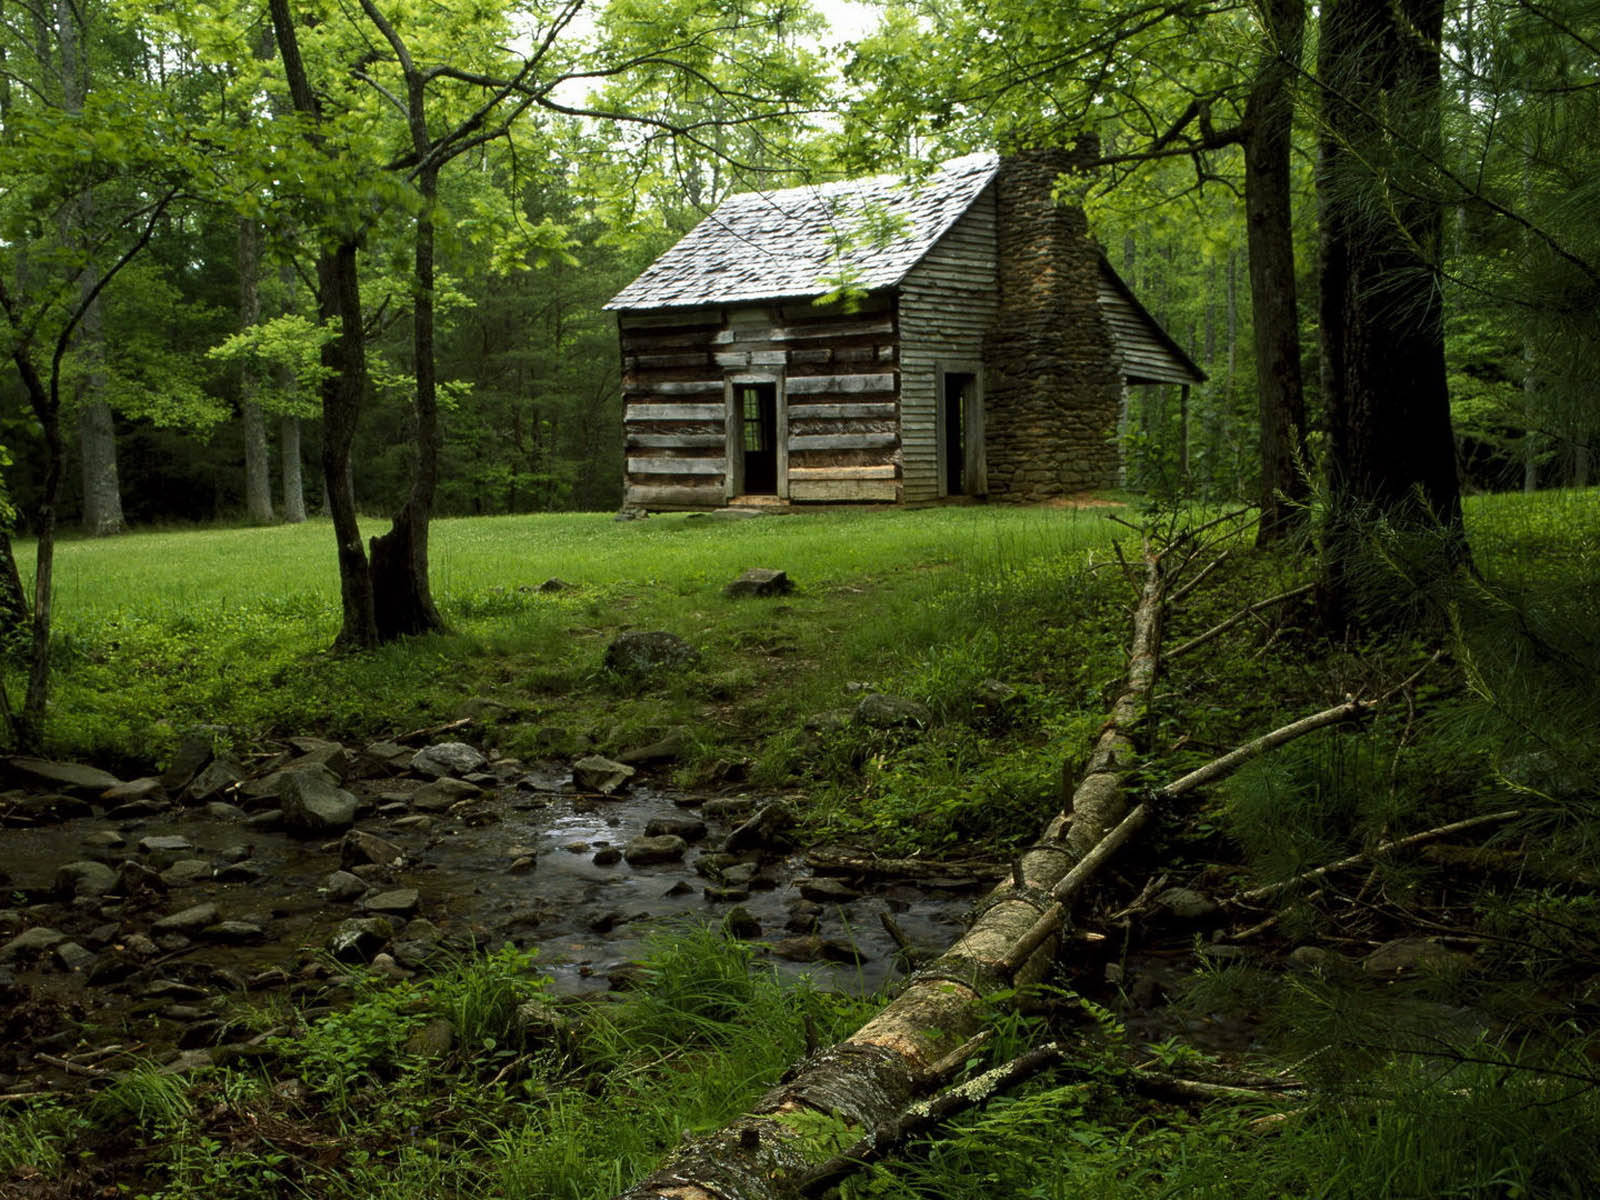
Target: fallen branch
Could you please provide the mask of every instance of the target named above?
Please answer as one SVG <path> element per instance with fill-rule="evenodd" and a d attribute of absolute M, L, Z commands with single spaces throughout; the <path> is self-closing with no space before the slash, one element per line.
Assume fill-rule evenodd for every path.
<path fill-rule="evenodd" d="M 1169 604 L 1175 606 L 1204 583 L 1207 578 L 1218 569 L 1229 559 L 1231 551 L 1224 551 L 1210 562 L 1192 579 L 1173 591 L 1169 597 Z"/>
<path fill-rule="evenodd" d="M 1503 823 L 1525 815 L 1523 810 L 1512 809 L 1465 819 L 1383 843 L 1369 850 L 1326 865 L 1303 872 L 1287 879 L 1248 890 L 1235 897 L 1238 902 L 1251 903 L 1272 897 L 1286 890 L 1308 883 L 1316 882 L 1338 871 L 1364 864 L 1373 859 L 1486 824 Z"/>
<path fill-rule="evenodd" d="M 1265 609 L 1311 593 L 1314 589 L 1315 584 L 1306 584 L 1259 601 L 1239 611 L 1229 618 L 1173 649 L 1166 652 L 1166 656 L 1169 661 L 1203 645 L 1257 613 Z"/>

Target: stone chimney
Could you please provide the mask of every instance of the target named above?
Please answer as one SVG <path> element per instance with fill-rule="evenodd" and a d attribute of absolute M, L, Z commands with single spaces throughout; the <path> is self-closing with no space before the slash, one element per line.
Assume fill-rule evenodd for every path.
<path fill-rule="evenodd" d="M 997 179 L 997 241 L 1000 309 L 985 342 L 985 421 L 989 493 L 997 498 L 1032 501 L 1117 485 L 1120 454 L 1114 440 L 1124 380 L 1098 300 L 1099 252 L 1088 236 L 1085 213 L 1076 203 L 1055 200 L 1057 184 L 1083 175 L 1083 165 L 1099 156 L 1098 140 L 1086 135 L 1071 149 L 1034 149 L 1003 157 Z"/>

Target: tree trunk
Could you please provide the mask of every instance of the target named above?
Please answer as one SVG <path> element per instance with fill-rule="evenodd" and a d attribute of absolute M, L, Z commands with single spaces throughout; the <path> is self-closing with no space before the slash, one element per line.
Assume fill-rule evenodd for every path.
<path fill-rule="evenodd" d="M 247 359 L 241 371 L 240 388 L 240 409 L 244 446 L 245 507 L 247 520 L 255 524 L 270 524 L 273 520 L 269 458 L 265 420 L 259 404 L 260 381 L 257 367 Z M 237 263 L 240 285 L 240 329 L 246 331 L 260 322 L 259 280 L 260 232 L 255 220 L 242 217 L 239 228 Z"/>
<path fill-rule="evenodd" d="M 280 419 L 279 433 L 283 502 L 283 520 L 288 523 L 303 523 L 306 519 L 302 470 L 301 429 L 299 417 L 285 416 Z"/>
<path fill-rule="evenodd" d="M 420 172 L 418 184 L 422 202 L 415 229 L 413 340 L 416 433 L 411 490 L 406 504 L 393 519 L 390 531 L 371 540 L 374 605 L 378 637 L 383 641 L 443 629 L 444 624 L 433 603 L 429 578 L 428 537 L 432 508 L 437 488 L 438 460 L 442 442 L 437 405 L 434 294 L 435 285 L 433 208 L 437 197 L 438 169 L 429 166 Z M 413 89 L 413 113 L 421 113 L 420 86 Z"/>
<path fill-rule="evenodd" d="M 1293 527 L 1310 487 L 1303 470 L 1305 463 L 1304 410 L 1291 202 L 1291 146 L 1294 76 L 1301 55 L 1305 0 L 1265 0 L 1261 9 L 1266 52 L 1251 89 L 1245 113 L 1245 199 L 1258 401 L 1260 472 L 1258 546 L 1281 540 Z"/>
<path fill-rule="evenodd" d="M 109 405 L 103 401 L 80 401 L 77 422 L 82 472 L 83 500 L 83 523 L 86 531 L 94 536 L 114 535 L 123 531 L 125 523 L 121 502 L 116 452 L 115 421 Z M 84 391 L 91 393 L 104 378 L 99 372 L 92 372 L 84 381 Z M 86 329 L 83 341 L 88 342 L 93 335 Z M 84 346 L 85 353 L 93 353 L 89 346 Z"/>
<path fill-rule="evenodd" d="M 9 532 L 0 525 L 0 642 L 9 642 L 20 634 L 27 626 L 30 610 L 26 594 L 21 581 Z"/>
<path fill-rule="evenodd" d="M 1422 162 L 1439 148 L 1441 0 L 1333 0 L 1322 9 L 1318 65 L 1324 117 L 1317 184 L 1321 219 L 1323 388 L 1328 417 L 1330 514 L 1325 543 L 1323 613 L 1332 628 L 1346 628 L 1361 614 L 1353 568 L 1373 522 L 1381 518 L 1404 528 L 1440 530 L 1447 562 L 1466 552 L 1446 383 L 1440 269 L 1444 208 Z"/>
<path fill-rule="evenodd" d="M 341 582 L 342 624 L 335 646 L 349 648 L 371 647 L 378 642 L 371 577 L 361 538 L 350 469 L 350 454 L 367 380 L 363 322 L 358 283 L 357 246 L 352 234 L 329 249 L 319 249 L 317 261 L 319 317 L 326 323 L 337 323 L 338 335 L 322 346 L 321 357 L 326 373 L 322 386 L 323 440 L 322 460 L 328 510 L 333 521 Z M 309 138 L 315 151 L 323 151 L 320 129 L 321 111 L 306 74 L 288 0 L 268 0 L 271 20 L 294 109 L 312 123 Z"/>

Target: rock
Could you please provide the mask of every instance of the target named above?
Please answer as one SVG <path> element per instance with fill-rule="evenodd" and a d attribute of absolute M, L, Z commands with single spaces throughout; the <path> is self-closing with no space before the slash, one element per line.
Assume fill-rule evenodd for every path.
<path fill-rule="evenodd" d="M 366 882 L 350 872 L 341 870 L 330 873 L 324 880 L 323 888 L 328 898 L 335 901 L 345 902 L 357 899 L 369 889 Z"/>
<path fill-rule="evenodd" d="M 806 963 L 818 961 L 823 957 L 823 939 L 814 933 L 790 938 L 780 939 L 772 943 L 771 949 L 775 955 L 789 961 Z"/>
<path fill-rule="evenodd" d="M 285 770 L 296 770 L 315 765 L 325 767 L 343 783 L 356 773 L 356 759 L 343 745 L 312 738 L 291 739 L 298 750 L 302 744 L 312 747 L 303 751 L 301 755 L 286 766 Z"/>
<path fill-rule="evenodd" d="M 767 597 L 788 594 L 795 586 L 784 571 L 761 568 L 751 568 L 725 586 L 724 593 L 730 597 Z"/>
<path fill-rule="evenodd" d="M 1288 956 L 1289 963 L 1301 970 L 1324 974 L 1343 971 L 1350 964 L 1343 956 L 1324 947 L 1313 945 L 1301 945 L 1293 949 Z"/>
<path fill-rule="evenodd" d="M 1473 960 L 1470 955 L 1451 950 L 1429 939 L 1416 937 L 1393 940 L 1380 946 L 1367 955 L 1361 962 L 1362 968 L 1367 974 L 1380 977 L 1392 977 L 1417 973 L 1437 974 L 1458 972 L 1473 966 Z"/>
<path fill-rule="evenodd" d="M 254 845 L 243 843 L 237 843 L 226 847 L 218 853 L 218 858 L 225 863 L 236 864 L 244 862 L 254 856 Z"/>
<path fill-rule="evenodd" d="M 245 823 L 247 828 L 253 830 L 269 830 L 276 829 L 284 823 L 284 813 L 282 808 L 269 808 L 252 814 Z"/>
<path fill-rule="evenodd" d="M 315 836 L 345 830 L 354 822 L 358 807 L 356 797 L 339 787 L 331 774 L 321 767 L 282 773 L 278 794 L 282 806 L 284 823 L 291 832 L 306 836 Z"/>
<path fill-rule="evenodd" d="M 227 920 L 208 925 L 200 930 L 200 937 L 210 941 L 226 944 L 242 944 L 266 941 L 266 931 L 262 926 L 253 922 L 238 920 Z"/>
<path fill-rule="evenodd" d="M 513 860 L 507 869 L 508 873 L 517 875 L 529 873 L 537 867 L 537 857 L 530 855 L 523 855 Z"/>
<path fill-rule="evenodd" d="M 749 899 L 750 890 L 747 886 L 733 885 L 707 885 L 703 890 L 703 895 L 707 902 L 714 903 L 741 903 Z"/>
<path fill-rule="evenodd" d="M 142 933 L 133 933 L 124 938 L 122 943 L 126 952 L 138 959 L 147 959 L 154 956 L 158 951 L 152 939 Z"/>
<path fill-rule="evenodd" d="M 470 745 L 458 741 L 439 743 L 420 750 L 410 759 L 409 767 L 412 771 L 432 777 L 462 776 L 478 770 L 487 763 L 487 757 Z"/>
<path fill-rule="evenodd" d="M 682 838 L 671 835 L 657 837 L 641 836 L 629 841 L 623 851 L 623 856 L 629 864 L 636 867 L 677 861 L 681 860 L 687 848 L 687 844 Z"/>
<path fill-rule="evenodd" d="M 700 810 L 707 819 L 720 821 L 743 820 L 752 814 L 755 808 L 755 801 L 747 796 L 713 798 L 705 801 Z"/>
<path fill-rule="evenodd" d="M 215 871 L 213 877 L 220 883 L 253 883 L 265 878 L 268 873 L 266 869 L 250 860 L 229 864 Z"/>
<path fill-rule="evenodd" d="M 405 1043 L 404 1051 L 407 1055 L 428 1059 L 441 1059 L 448 1055 L 454 1044 L 455 1032 L 450 1021 L 442 1017 L 436 1017 L 415 1031 Z"/>
<path fill-rule="evenodd" d="M 1207 896 L 1188 888 L 1171 887 L 1156 895 L 1153 902 L 1158 909 L 1177 919 L 1185 921 L 1197 921 L 1210 917 L 1219 911 L 1219 906 Z"/>
<path fill-rule="evenodd" d="M 796 880 L 796 886 L 802 897 L 815 903 L 824 904 L 837 904 L 846 903 L 860 898 L 861 892 L 834 877 L 818 877 Z"/>
<path fill-rule="evenodd" d="M 99 896 L 114 890 L 118 881 L 118 873 L 104 863 L 89 861 L 78 861 L 65 864 L 57 870 L 54 882 L 54 889 L 57 894 L 69 898 L 80 896 Z"/>
<path fill-rule="evenodd" d="M 147 836 L 139 841 L 138 848 L 141 853 L 154 858 L 177 856 L 193 849 L 193 845 L 188 839 L 174 835 L 163 835 L 161 836 Z"/>
<path fill-rule="evenodd" d="M 413 814 L 393 820 L 393 828 L 400 831 L 420 831 L 430 829 L 434 823 L 434 818 L 426 814 Z"/>
<path fill-rule="evenodd" d="M 171 807 L 171 803 L 163 797 L 153 796 L 134 800 L 117 805 L 108 812 L 108 818 L 120 821 L 136 820 L 167 812 Z"/>
<path fill-rule="evenodd" d="M 176 793 L 184 789 L 205 766 L 211 761 L 215 751 L 216 736 L 221 730 L 217 727 L 202 726 L 185 732 L 175 755 L 160 779 L 165 790 L 170 793 Z"/>
<path fill-rule="evenodd" d="M 52 949 L 66 939 L 64 935 L 53 929 L 42 926 L 37 926 L 18 935 L 0 947 L 0 962 L 9 962 L 20 957 L 31 957 Z"/>
<path fill-rule="evenodd" d="M 381 892 L 367 897 L 362 903 L 362 907 L 370 913 L 396 917 L 408 917 L 414 914 L 420 903 L 419 891 L 414 888 L 400 888 Z"/>
<path fill-rule="evenodd" d="M 94 986 L 102 986 L 120 982 L 132 975 L 139 969 L 139 961 L 124 948 L 111 948 L 96 956 L 87 973 L 87 982 Z"/>
<path fill-rule="evenodd" d="M 200 771 L 183 790 L 182 798 L 186 803 L 198 804 L 212 799 L 243 781 L 246 773 L 242 765 L 229 755 L 216 757 Z"/>
<path fill-rule="evenodd" d="M 617 757 L 620 764 L 639 765 L 675 761 L 681 758 L 690 750 L 692 743 L 688 729 L 682 726 L 673 726 L 659 739 L 624 751 Z"/>
<path fill-rule="evenodd" d="M 746 850 L 769 849 L 776 845 L 786 831 L 794 827 L 797 821 L 793 811 L 781 801 L 774 801 L 764 806 L 753 816 L 730 832 L 723 842 L 724 852 L 735 853 Z"/>
<path fill-rule="evenodd" d="M 160 779 L 155 777 L 144 777 L 136 780 L 121 783 L 108 789 L 99 796 L 100 800 L 113 807 L 141 800 L 166 800 L 165 790 Z"/>
<path fill-rule="evenodd" d="M 862 697 L 855 709 L 853 718 L 856 723 L 878 729 L 887 729 L 909 727 L 926 727 L 931 721 L 931 714 L 925 706 L 913 700 L 885 693 L 872 693 Z"/>
<path fill-rule="evenodd" d="M 701 840 L 706 834 L 708 828 L 703 820 L 687 817 L 667 817 L 654 819 L 647 823 L 644 831 L 647 836 L 657 836 L 670 835 L 679 837 L 689 842 Z"/>
<path fill-rule="evenodd" d="M 1016 688 L 1000 680 L 985 679 L 974 688 L 972 696 L 973 709 L 984 722 L 994 726 L 1004 725 L 1019 706 L 1019 694 Z"/>
<path fill-rule="evenodd" d="M 630 631 L 622 634 L 612 641 L 605 651 L 604 664 L 607 669 L 625 677 L 638 678 L 663 670 L 691 666 L 699 660 L 699 652 L 679 637 L 669 632 L 655 631 Z"/>
<path fill-rule="evenodd" d="M 335 960 L 348 963 L 359 962 L 369 962 L 383 947 L 393 935 L 393 925 L 385 915 L 346 919 L 336 928 L 329 941 L 329 950 Z"/>
<path fill-rule="evenodd" d="M 157 920 L 151 926 L 152 934 L 192 934 L 207 926 L 217 923 L 220 912 L 215 904 L 205 903 L 187 908 Z"/>
<path fill-rule="evenodd" d="M 420 788 L 411 795 L 409 801 L 412 808 L 422 812 L 444 812 L 463 800 L 476 798 L 483 795 L 483 789 L 477 785 L 458 778 L 440 777 Z"/>
<path fill-rule="evenodd" d="M 241 822 L 247 819 L 247 814 L 245 810 L 234 804 L 214 800 L 205 804 L 203 811 L 204 815 L 209 819 L 222 822 Z"/>
<path fill-rule="evenodd" d="M 395 844 L 364 830 L 350 829 L 340 842 L 340 864 L 345 868 L 363 864 L 375 864 L 383 866 L 394 866 L 404 860 L 404 852 Z"/>
<path fill-rule="evenodd" d="M 188 858 L 179 860 L 160 873 L 161 880 L 168 887 L 180 887 L 213 878 L 213 872 L 210 862 L 200 859 Z"/>
<path fill-rule="evenodd" d="M 53 956 L 60 967 L 67 971 L 75 971 L 84 969 L 92 963 L 95 957 L 93 953 L 77 943 L 70 941 L 64 941 L 57 944 L 52 951 Z"/>
<path fill-rule="evenodd" d="M 43 786 L 89 799 L 99 798 L 108 790 L 121 786 L 123 781 L 105 771 L 81 764 L 56 762 L 29 756 L 13 756 L 3 760 L 9 775 L 28 786 Z"/>
<path fill-rule="evenodd" d="M 540 593 L 547 594 L 554 594 L 574 590 L 574 585 L 557 577 L 551 577 L 539 585 L 536 590 Z"/>
<path fill-rule="evenodd" d="M 360 765 L 366 769 L 372 769 L 386 773 L 398 773 L 406 769 L 415 752 L 408 748 L 389 741 L 376 741 L 365 746 L 362 751 Z"/>
<path fill-rule="evenodd" d="M 161 878 L 160 874 L 151 867 L 133 860 L 126 860 L 120 864 L 118 871 L 118 891 L 126 895 L 132 895 L 142 890 L 154 892 L 165 892 L 168 886 Z"/>
<path fill-rule="evenodd" d="M 723 919 L 723 927 L 731 936 L 744 940 L 749 940 L 759 937 L 763 931 L 760 922 L 743 906 L 731 909 Z"/>
<path fill-rule="evenodd" d="M 597 867 L 607 867 L 615 865 L 622 860 L 622 851 L 616 847 L 605 847 L 596 851 L 591 861 Z"/>
<path fill-rule="evenodd" d="M 595 755 L 588 755 L 573 764 L 573 783 L 581 790 L 609 795 L 613 793 L 636 774 L 633 767 Z"/>
<path fill-rule="evenodd" d="M 667 898 L 676 898 L 693 893 L 693 888 L 685 881 L 680 879 L 674 882 L 662 895 Z"/>

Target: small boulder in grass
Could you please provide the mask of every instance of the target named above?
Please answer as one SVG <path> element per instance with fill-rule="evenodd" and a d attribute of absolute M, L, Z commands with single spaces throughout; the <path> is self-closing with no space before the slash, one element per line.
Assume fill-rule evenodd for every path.
<path fill-rule="evenodd" d="M 469 744 L 457 741 L 440 743 L 420 749 L 410 760 L 410 769 L 415 772 L 435 778 L 449 776 L 462 777 L 477 771 L 487 763 L 486 756 Z"/>
<path fill-rule="evenodd" d="M 751 568 L 725 586 L 725 594 L 730 597 L 768 597 L 788 594 L 795 586 L 784 571 L 764 568 Z"/>
<path fill-rule="evenodd" d="M 573 764 L 573 782 L 580 790 L 608 795 L 612 794 L 630 780 L 637 773 L 633 767 L 611 760 L 599 755 L 588 755 Z"/>

